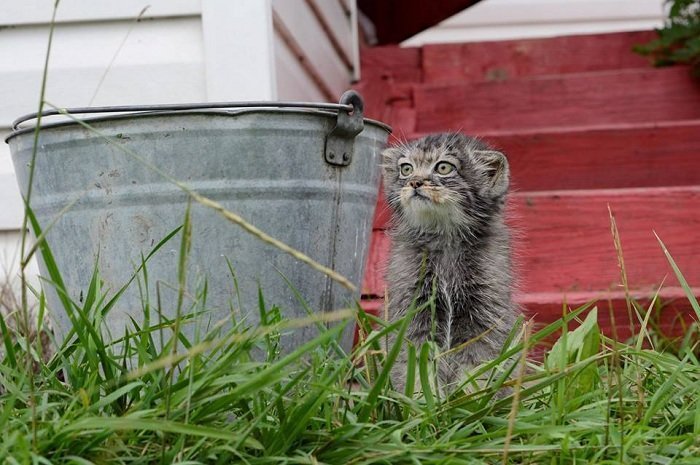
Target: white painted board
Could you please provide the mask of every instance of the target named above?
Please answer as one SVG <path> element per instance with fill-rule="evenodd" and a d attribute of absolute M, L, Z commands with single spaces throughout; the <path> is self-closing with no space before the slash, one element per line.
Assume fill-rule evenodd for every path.
<path fill-rule="evenodd" d="M 204 101 L 206 89 L 203 68 L 203 45 L 200 20 L 188 18 L 149 21 L 135 25 L 129 22 L 89 23 L 57 26 L 49 66 L 46 100 L 60 107 L 99 105 L 141 104 Z M 11 121 L 20 115 L 38 110 L 38 100 L 47 45 L 47 31 L 45 26 L 27 26 L 0 30 L 0 102 L 0 126 L 8 126 Z"/>
<path fill-rule="evenodd" d="M 580 34 L 641 30 L 650 30 L 663 24 L 664 12 L 664 0 L 483 0 L 477 4 L 410 38 L 403 42 L 402 46 L 420 46 L 425 44 L 471 42 L 489 40 L 500 40 Z"/>
<path fill-rule="evenodd" d="M 275 48 L 277 76 L 277 89 L 281 99 L 292 101 L 297 101 L 320 102 L 325 100 L 323 95 L 316 86 L 299 62 L 297 58 L 278 34 L 275 34 L 275 40 L 274 44 Z"/>
<path fill-rule="evenodd" d="M 201 0 L 121 0 L 117 1 L 103 0 L 61 0 L 56 15 L 56 22 L 75 22 L 124 19 L 136 18 L 145 9 L 142 18 L 176 17 L 181 16 L 198 16 L 201 11 Z M 53 12 L 53 0 L 0 0 L 0 25 L 9 25 L 46 24 L 50 22 Z"/>
<path fill-rule="evenodd" d="M 309 64 L 323 81 L 335 100 L 349 87 L 352 77 L 352 70 L 348 69 L 334 49 L 318 21 L 309 7 L 304 0 L 274 0 L 273 5 L 274 10 L 303 52 Z M 280 99 L 288 99 L 286 95 L 280 94 Z M 347 40 L 351 40 L 350 36 Z"/>
<path fill-rule="evenodd" d="M 272 100 L 276 99 L 275 76 L 273 44 L 272 10 L 269 0 L 206 0 L 203 5 L 202 24 L 205 44 L 204 49 L 206 72 L 207 101 L 217 101 Z"/>

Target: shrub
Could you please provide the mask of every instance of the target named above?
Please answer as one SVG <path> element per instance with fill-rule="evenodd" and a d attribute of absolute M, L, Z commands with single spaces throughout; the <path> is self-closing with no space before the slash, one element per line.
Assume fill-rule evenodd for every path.
<path fill-rule="evenodd" d="M 678 64 L 690 65 L 692 75 L 700 79 L 700 0 L 667 0 L 670 5 L 668 17 L 663 28 L 656 30 L 659 37 L 645 44 L 638 45 L 633 49 L 638 53 L 651 58 L 655 66 L 668 66 Z"/>

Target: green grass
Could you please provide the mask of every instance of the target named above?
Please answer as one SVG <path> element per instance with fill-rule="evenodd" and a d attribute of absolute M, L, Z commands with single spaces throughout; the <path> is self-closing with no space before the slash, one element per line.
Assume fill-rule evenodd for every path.
<path fill-rule="evenodd" d="M 347 355 L 337 345 L 342 323 L 327 330 L 318 317 L 290 321 L 282 318 L 280 309 L 266 307 L 262 291 L 258 310 L 263 324 L 257 328 L 230 321 L 188 339 L 181 328 L 205 319 L 206 288 L 200 289 L 186 306 L 180 298 L 172 321 L 144 297 L 143 318 L 132 321 L 124 337 L 111 342 L 103 321 L 128 285 L 148 286 L 147 262 L 166 242 L 180 239 L 179 284 L 184 293 L 190 229 L 188 214 L 184 224 L 155 246 L 123 288 L 110 295 L 103 294 L 97 269 L 82 303 L 69 300 L 49 248 L 44 242 L 39 248 L 74 328 L 49 358 L 40 339 L 13 332 L 11 323 L 0 319 L 5 357 L 0 364 L 0 463 L 319 463 L 342 464 L 385 463 L 538 463 L 559 464 L 612 463 L 696 463 L 700 450 L 700 365 L 691 336 L 666 353 L 652 348 L 664 341 L 637 304 L 630 304 L 646 324 L 629 344 L 616 343 L 599 333 L 596 308 L 583 307 L 567 314 L 563 319 L 535 332 L 529 323 L 514 331 L 512 340 L 499 359 L 475 368 L 462 386 L 452 392 L 436 390 L 430 364 L 437 354 L 431 344 L 415 349 L 411 359 L 424 392 L 415 394 L 393 391 L 388 373 L 398 349 L 383 347 L 388 332 L 404 332 L 406 320 L 388 325 L 358 309 L 355 318 L 364 328 L 363 342 Z M 310 324 L 318 327 L 318 337 L 299 347 L 280 352 L 280 335 Z M 528 355 L 558 334 L 555 342 L 543 360 Z M 347 321 L 348 311 L 324 315 L 325 320 Z M 30 208 L 29 221 L 41 235 Z M 584 320 L 574 329 L 568 328 L 575 319 Z M 41 293 L 39 315 L 46 311 Z"/>

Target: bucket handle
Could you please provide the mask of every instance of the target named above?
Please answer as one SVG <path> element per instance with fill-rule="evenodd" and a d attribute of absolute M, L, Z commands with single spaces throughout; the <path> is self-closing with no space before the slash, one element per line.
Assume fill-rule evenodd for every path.
<path fill-rule="evenodd" d="M 364 127 L 364 121 L 363 117 L 364 103 L 359 93 L 353 90 L 348 90 L 340 97 L 340 106 L 349 107 L 349 110 L 339 109 L 336 124 L 326 137 L 324 152 L 324 157 L 326 162 L 331 165 L 338 166 L 348 166 L 352 161 L 354 150 L 354 141 L 356 136 L 361 133 Z"/>
<path fill-rule="evenodd" d="M 87 107 L 60 109 L 61 110 L 51 109 L 42 111 L 40 116 L 45 117 L 68 114 L 73 115 L 98 114 L 125 113 L 142 113 L 199 110 L 247 108 L 291 108 L 314 109 L 336 111 L 340 113 L 349 112 L 354 112 L 355 107 L 349 103 L 345 104 L 321 103 L 289 102 L 259 101 L 261 102 L 215 102 L 179 104 L 133 105 L 98 107 Z M 35 112 L 18 117 L 12 124 L 11 128 L 13 132 L 29 129 L 26 127 L 20 127 L 21 124 L 38 118 L 39 113 Z M 362 108 L 362 101 L 358 94 L 360 108 Z"/>

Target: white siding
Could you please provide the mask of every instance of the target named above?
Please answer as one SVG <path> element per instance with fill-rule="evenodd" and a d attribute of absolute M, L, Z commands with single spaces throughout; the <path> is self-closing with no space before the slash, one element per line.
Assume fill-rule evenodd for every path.
<path fill-rule="evenodd" d="M 56 16 L 56 22 L 73 22 L 134 19 L 145 8 L 144 17 L 153 18 L 184 16 L 197 16 L 201 11 L 201 0 L 155 0 L 147 2 L 142 0 L 122 0 L 116 1 L 94 0 L 61 0 Z M 45 24 L 51 21 L 53 1 L 47 0 L 1 0 L 0 5 L 2 12 L 0 19 L 0 25 L 10 25 Z"/>
<path fill-rule="evenodd" d="M 207 77 L 207 94 L 210 101 L 273 100 L 277 98 L 272 37 L 272 13 L 270 0 L 208 0 L 203 4 L 202 19 L 204 29 L 206 73 Z"/>
<path fill-rule="evenodd" d="M 283 40 L 279 34 L 275 34 L 275 47 L 277 55 L 277 59 L 276 63 L 278 74 L 277 85 L 278 95 L 285 96 L 284 100 L 315 101 L 324 101 L 324 95 L 314 84 L 307 72 L 300 63 L 298 58 Z"/>
<path fill-rule="evenodd" d="M 664 0 L 484 0 L 474 6 L 403 42 L 403 46 L 419 46 L 432 43 L 467 42 L 490 40 L 499 40 L 579 34 L 640 30 L 650 30 L 663 24 L 664 10 L 663 6 Z"/>
<path fill-rule="evenodd" d="M 101 22 L 70 22 L 57 24 L 50 61 L 46 95 L 48 101 L 61 107 L 100 105 L 201 101 L 206 100 L 206 84 L 203 69 L 203 45 L 201 22 L 197 17 L 160 18 L 136 23 L 133 19 Z M 46 25 L 36 24 L 49 9 L 43 1 L 44 10 L 39 10 L 34 1 L 34 9 L 20 10 L 21 17 L 15 18 L 21 26 L 0 29 L 0 108 L 0 229 L 0 246 L 6 249 L 21 225 L 23 207 L 15 180 L 8 147 L 4 142 L 12 120 L 23 114 L 36 111 L 46 49 L 48 29 Z M 135 17 L 142 7 L 135 7 Z M 78 21 L 74 16 L 68 15 L 68 19 Z M 87 9 L 82 20 L 91 12 Z M 6 22 L 9 15 L 2 15 Z"/>
<path fill-rule="evenodd" d="M 21 224 L 23 213 L 22 203 L 18 188 L 15 181 L 14 170 L 10 157 L 9 147 L 3 142 L 9 131 L 0 129 L 0 231 L 17 230 Z M 2 247 L 2 236 L 0 236 L 0 247 Z"/>
<path fill-rule="evenodd" d="M 0 231 L 16 230 L 20 227 L 23 215 L 22 201 L 15 180 L 14 172 L 4 172 L 0 174 L 0 201 L 2 205 L 0 212 Z"/>
<path fill-rule="evenodd" d="M 276 57 L 281 70 L 277 74 L 277 83 L 280 98 L 284 100 L 303 100 L 313 96 L 313 101 L 337 101 L 338 97 L 350 86 L 355 66 L 353 48 L 353 30 L 350 19 L 338 1 L 318 0 L 273 0 Z M 286 71 L 293 73 L 287 76 Z"/>
<path fill-rule="evenodd" d="M 2 205 L 0 209 L 0 231 L 16 230 L 20 227 L 23 215 L 23 209 L 21 197 L 15 181 L 14 172 L 5 172 L 0 174 L 0 201 Z"/>
<path fill-rule="evenodd" d="M 206 85 L 203 70 L 203 48 L 201 21 L 195 18 L 160 19 L 147 22 L 119 21 L 99 23 L 60 24 L 56 28 L 49 67 L 46 100 L 56 105 L 65 107 L 76 106 L 201 101 L 206 99 Z M 0 125 L 5 126 L 19 115 L 36 111 L 46 48 L 47 26 L 32 25 L 0 31 L 0 56 L 2 83 L 0 87 Z"/>
<path fill-rule="evenodd" d="M 10 282 L 14 289 L 19 289 L 19 254 L 21 237 L 18 231 L 0 231 L 0 287 Z M 26 270 L 26 275 L 31 285 L 38 289 L 38 268 L 35 260 L 32 260 Z"/>

